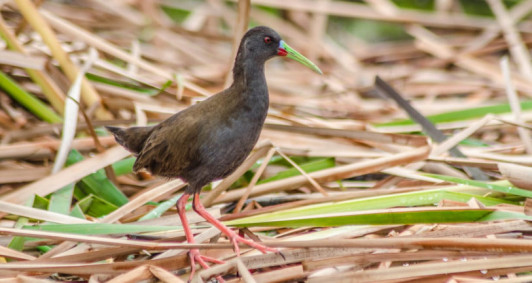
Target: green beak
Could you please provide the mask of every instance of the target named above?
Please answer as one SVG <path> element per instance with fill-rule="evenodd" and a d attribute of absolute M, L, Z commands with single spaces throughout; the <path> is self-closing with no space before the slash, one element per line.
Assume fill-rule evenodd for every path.
<path fill-rule="evenodd" d="M 300 63 L 314 71 L 320 74 L 322 74 L 322 72 L 315 64 L 295 50 L 293 49 L 282 40 L 279 42 L 279 46 L 277 55 L 281 56 L 285 56 L 294 60 Z"/>

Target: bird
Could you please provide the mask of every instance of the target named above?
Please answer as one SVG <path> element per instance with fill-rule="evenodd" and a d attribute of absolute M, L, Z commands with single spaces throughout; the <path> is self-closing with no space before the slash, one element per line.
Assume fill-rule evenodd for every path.
<path fill-rule="evenodd" d="M 118 143 L 137 157 L 133 167 L 134 172 L 145 169 L 155 175 L 170 178 L 178 178 L 187 183 L 184 193 L 177 202 L 177 209 L 188 243 L 194 243 L 194 237 L 185 215 L 185 207 L 191 195 L 193 210 L 225 234 L 234 246 L 234 251 L 239 254 L 238 242 L 243 243 L 264 253 L 279 251 L 245 238 L 239 235 L 208 213 L 200 201 L 199 195 L 202 188 L 212 182 L 228 176 L 245 160 L 257 142 L 267 115 L 269 104 L 269 96 L 264 67 L 267 60 L 277 56 L 290 58 L 322 75 L 321 70 L 311 61 L 289 46 L 274 29 L 264 26 L 258 26 L 248 30 L 241 39 L 233 67 L 233 83 L 226 89 L 177 113 L 156 125 L 143 127 L 136 126 L 127 128 L 107 126 L 107 130 L 113 134 Z M 217 259 L 201 255 L 198 249 L 191 249 L 188 254 L 191 265 L 191 279 L 194 273 L 197 263 L 205 269 L 209 268 L 208 263 L 224 263 Z"/>

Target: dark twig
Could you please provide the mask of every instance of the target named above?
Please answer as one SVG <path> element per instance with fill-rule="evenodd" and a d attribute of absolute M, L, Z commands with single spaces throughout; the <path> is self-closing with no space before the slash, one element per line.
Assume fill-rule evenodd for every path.
<path fill-rule="evenodd" d="M 420 125 L 425 133 L 434 141 L 440 143 L 448 138 L 431 122 L 413 107 L 408 101 L 403 98 L 403 96 L 378 76 L 376 76 L 375 85 L 378 92 L 392 99 L 403 109 L 404 109 L 411 118 L 413 120 Z M 489 178 L 480 168 L 465 166 L 463 168 L 465 172 L 475 180 L 489 180 Z M 450 156 L 464 158 L 467 156 L 456 147 L 454 147 L 449 150 Z"/>

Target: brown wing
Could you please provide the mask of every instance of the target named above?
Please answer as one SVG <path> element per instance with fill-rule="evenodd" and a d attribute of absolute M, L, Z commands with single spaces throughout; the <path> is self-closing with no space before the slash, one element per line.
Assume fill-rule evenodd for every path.
<path fill-rule="evenodd" d="M 194 146 L 197 136 L 197 127 L 193 126 L 194 121 L 190 121 L 187 117 L 179 117 L 175 116 L 168 119 L 155 127 L 146 141 L 142 150 L 138 156 L 133 169 L 136 171 L 145 168 L 153 174 L 166 177 L 180 177 L 182 173 L 198 161 L 195 157 Z"/>

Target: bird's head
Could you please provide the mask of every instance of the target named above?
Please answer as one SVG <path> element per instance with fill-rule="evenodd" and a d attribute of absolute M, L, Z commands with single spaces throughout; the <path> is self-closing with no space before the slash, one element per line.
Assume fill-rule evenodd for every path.
<path fill-rule="evenodd" d="M 238 52 L 245 56 L 249 56 L 255 59 L 263 62 L 275 56 L 281 56 L 290 58 L 306 66 L 317 73 L 322 74 L 321 70 L 313 63 L 308 59 L 292 48 L 282 40 L 279 34 L 271 28 L 263 26 L 259 26 L 251 29 L 244 35 Z"/>

